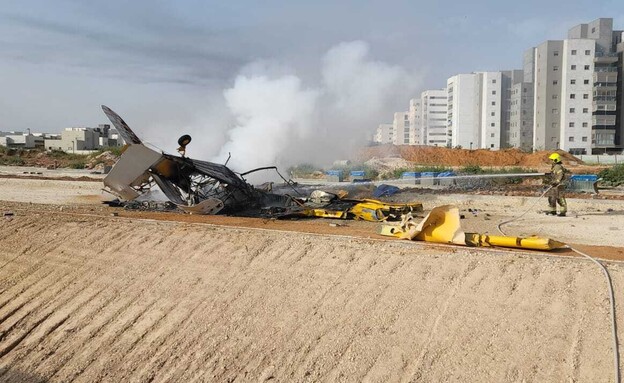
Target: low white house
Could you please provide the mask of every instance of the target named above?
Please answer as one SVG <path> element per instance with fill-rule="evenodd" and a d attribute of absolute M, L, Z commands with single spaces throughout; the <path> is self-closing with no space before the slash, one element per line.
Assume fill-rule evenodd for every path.
<path fill-rule="evenodd" d="M 75 153 L 97 150 L 106 147 L 123 146 L 125 143 L 116 130 L 110 128 L 110 125 L 102 124 L 96 128 L 80 127 L 67 128 L 63 130 L 59 139 L 45 139 L 45 146 L 46 150 L 61 150 L 66 152 Z"/>
<path fill-rule="evenodd" d="M 31 149 L 39 147 L 43 147 L 44 143 L 44 137 L 40 135 L 34 135 L 29 132 L 28 133 L 20 132 L 0 132 L 0 145 L 5 146 L 11 148 L 20 148 Z"/>

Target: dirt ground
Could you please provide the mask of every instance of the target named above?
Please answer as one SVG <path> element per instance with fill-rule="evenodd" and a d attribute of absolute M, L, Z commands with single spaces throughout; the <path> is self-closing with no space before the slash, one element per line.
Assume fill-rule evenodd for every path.
<path fill-rule="evenodd" d="M 376 235 L 377 223 L 327 220 L 284 221 L 129 211 L 100 204 L 111 196 L 101 192 L 98 182 L 0 178 L 0 241 L 0 381 L 246 381 L 313 382 L 317 381 L 574 382 L 613 382 L 611 338 L 607 289 L 602 272 L 593 264 L 566 251 L 553 253 L 466 248 L 387 239 Z M 497 224 L 526 212 L 521 218 L 502 227 L 511 235 L 538 234 L 558 239 L 605 259 L 616 291 L 619 329 L 624 329 L 620 313 L 624 293 L 624 244 L 624 200 L 569 199 L 570 216 L 563 218 L 540 215 L 546 201 L 532 197 L 423 193 L 417 196 L 427 209 L 450 202 L 462 208 L 464 230 L 495 234 Z"/>

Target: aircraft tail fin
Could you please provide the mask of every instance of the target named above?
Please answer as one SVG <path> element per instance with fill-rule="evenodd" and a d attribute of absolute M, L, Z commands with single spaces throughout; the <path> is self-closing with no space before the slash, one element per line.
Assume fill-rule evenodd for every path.
<path fill-rule="evenodd" d="M 106 106 L 102 105 L 102 109 L 118 132 L 127 144 L 141 144 L 142 142 L 119 115 Z"/>

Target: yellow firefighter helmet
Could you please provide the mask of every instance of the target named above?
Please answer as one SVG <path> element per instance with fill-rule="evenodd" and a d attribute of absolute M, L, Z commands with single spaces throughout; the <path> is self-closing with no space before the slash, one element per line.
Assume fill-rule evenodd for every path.
<path fill-rule="evenodd" d="M 561 157 L 559 153 L 552 153 L 549 157 L 549 159 L 553 160 L 555 162 L 561 162 Z"/>

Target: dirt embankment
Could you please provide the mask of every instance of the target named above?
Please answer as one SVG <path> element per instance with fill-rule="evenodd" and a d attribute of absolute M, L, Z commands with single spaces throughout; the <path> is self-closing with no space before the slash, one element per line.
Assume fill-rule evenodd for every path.
<path fill-rule="evenodd" d="M 404 146 L 382 145 L 364 149 L 360 152 L 358 160 L 366 161 L 372 158 L 382 158 L 390 156 L 395 156 L 420 165 L 451 166 L 464 166 L 468 165 L 489 166 L 514 166 L 532 168 L 541 168 L 550 164 L 548 157 L 552 151 L 541 151 L 533 153 L 528 153 L 515 149 L 498 150 L 494 151 L 482 149 L 476 150 L 459 149 L 425 146 Z M 564 163 L 568 166 L 582 165 L 582 161 L 568 153 L 563 151 L 558 151 L 562 157 Z"/>
<path fill-rule="evenodd" d="M 579 260 L 466 249 L 436 249 L 409 242 L 384 242 L 350 238 L 114 218 L 44 214 L 32 209 L 0 224 L 0 381 L 216 381 L 548 381 L 609 381 L 612 377 L 612 355 L 606 288 L 600 272 L 593 264 Z M 609 264 L 618 303 L 623 299 L 624 270 L 621 263 Z"/>

